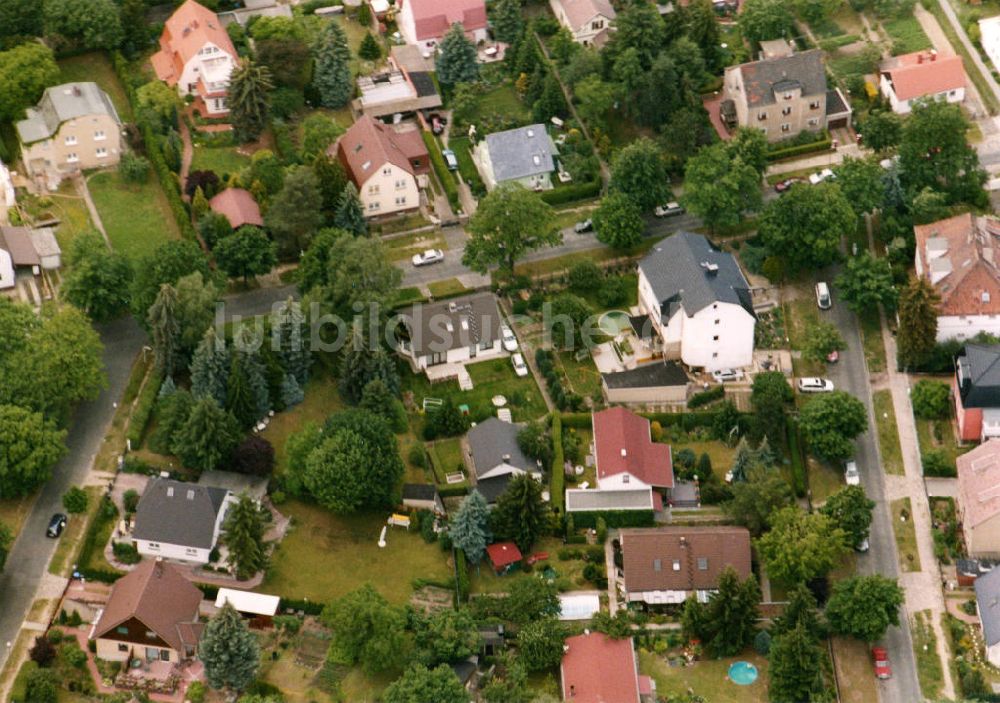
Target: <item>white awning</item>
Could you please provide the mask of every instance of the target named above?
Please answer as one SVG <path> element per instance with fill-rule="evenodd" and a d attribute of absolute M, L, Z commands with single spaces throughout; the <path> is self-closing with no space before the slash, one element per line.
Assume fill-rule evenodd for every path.
<path fill-rule="evenodd" d="M 226 588 L 220 588 L 215 603 L 216 607 L 221 608 L 228 601 L 238 612 L 250 614 L 272 616 L 276 614 L 279 606 L 280 597 Z"/>

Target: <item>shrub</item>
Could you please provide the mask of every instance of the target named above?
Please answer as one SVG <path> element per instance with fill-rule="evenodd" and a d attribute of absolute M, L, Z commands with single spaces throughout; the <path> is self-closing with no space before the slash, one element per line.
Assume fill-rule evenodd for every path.
<path fill-rule="evenodd" d="M 926 419 L 939 419 L 947 417 L 950 411 L 949 397 L 950 389 L 948 385 L 942 382 L 927 380 L 920 380 L 914 386 L 911 393 L 911 400 L 914 412 L 918 417 Z"/>
<path fill-rule="evenodd" d="M 603 517 L 598 517 L 596 523 L 596 534 L 598 542 L 603 545 L 607 538 L 607 524 Z"/>
<path fill-rule="evenodd" d="M 125 152 L 120 158 L 118 170 L 122 180 L 128 183 L 138 184 L 147 182 L 151 165 L 148 159 L 132 152 Z"/>
<path fill-rule="evenodd" d="M 125 542 L 113 542 L 113 553 L 116 560 L 127 565 L 136 564 L 141 560 L 141 556 L 136 548 L 133 544 Z"/>
<path fill-rule="evenodd" d="M 134 513 L 137 507 L 141 495 L 135 489 L 128 489 L 123 495 L 123 506 L 126 513 Z"/>
<path fill-rule="evenodd" d="M 88 494 L 81 488 L 73 486 L 64 493 L 62 497 L 62 503 L 67 512 L 71 514 L 80 514 L 86 512 L 88 505 Z"/>
<path fill-rule="evenodd" d="M 597 197 L 600 193 L 601 189 L 601 181 L 598 179 L 593 181 L 562 186 L 551 190 L 541 192 L 541 199 L 550 205 L 559 205 L 575 201 Z"/>
<path fill-rule="evenodd" d="M 233 470 L 240 473 L 256 476 L 267 476 L 271 474 L 275 463 L 275 450 L 269 441 L 258 435 L 247 435 L 237 446 L 233 452 L 231 465 Z"/>
<path fill-rule="evenodd" d="M 141 444 L 154 407 L 156 403 L 163 378 L 162 373 L 154 372 L 147 380 L 136 401 L 129 421 L 128 430 L 126 435 L 133 449 L 137 449 Z"/>
<path fill-rule="evenodd" d="M 926 476 L 947 477 L 954 477 L 958 474 L 954 462 L 949 461 L 945 454 L 939 450 L 932 450 L 923 453 L 922 458 L 923 469 Z"/>
<path fill-rule="evenodd" d="M 59 655 L 61 659 L 74 668 L 81 669 L 86 666 L 87 658 L 86 652 L 81 649 L 75 640 L 71 640 L 59 647 Z"/>
<path fill-rule="evenodd" d="M 426 452 L 422 445 L 418 444 L 413 444 L 408 451 L 408 459 L 409 463 L 418 468 L 427 468 L 427 457 Z"/>
<path fill-rule="evenodd" d="M 55 657 L 56 653 L 55 649 L 50 639 L 46 635 L 41 635 L 35 638 L 34 644 L 29 651 L 30 659 L 35 662 L 41 667 L 47 667 Z"/>
<path fill-rule="evenodd" d="M 186 693 L 186 699 L 192 703 L 204 703 L 206 692 L 205 685 L 200 681 L 193 681 L 188 687 Z M 279 617 L 275 617 L 274 620 L 277 621 Z"/>
<path fill-rule="evenodd" d="M 721 384 L 704 391 L 695 394 L 688 400 L 687 404 L 688 408 L 694 409 L 708 404 L 721 399 L 725 396 L 725 388 Z"/>

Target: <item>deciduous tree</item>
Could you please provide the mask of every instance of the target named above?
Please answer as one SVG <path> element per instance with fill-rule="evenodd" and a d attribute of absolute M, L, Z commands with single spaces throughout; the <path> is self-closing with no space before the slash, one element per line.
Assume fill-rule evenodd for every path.
<path fill-rule="evenodd" d="M 566 632 L 561 622 L 553 617 L 546 617 L 531 621 L 520 628 L 517 637 L 517 641 L 520 660 L 529 671 L 541 671 L 558 665 L 562 659 L 563 653 L 563 646 L 566 636 Z"/>
<path fill-rule="evenodd" d="M 294 168 L 286 175 L 282 189 L 272 200 L 265 216 L 265 224 L 278 243 L 280 252 L 283 257 L 294 257 L 307 248 L 312 235 L 322 224 L 322 196 L 319 189 L 319 184 L 313 171 L 307 167 L 301 166 Z"/>
<path fill-rule="evenodd" d="M 748 0 L 743 6 L 738 16 L 738 22 L 741 32 L 746 39 L 752 43 L 758 43 L 762 41 L 781 38 L 789 35 L 793 27 L 794 18 L 788 4 L 780 0 Z"/>
<path fill-rule="evenodd" d="M 758 221 L 760 234 L 771 255 L 782 257 L 792 270 L 823 267 L 835 261 L 838 255 L 841 238 L 852 231 L 856 225 L 857 218 L 850 204 L 836 184 L 825 182 L 811 187 L 794 187 L 782 197 L 772 201 L 765 206 Z"/>
<path fill-rule="evenodd" d="M 328 657 L 333 660 L 353 664 L 359 664 L 368 673 L 383 671 L 394 666 L 405 643 L 405 616 L 397 607 L 390 605 L 380 593 L 368 582 L 357 589 L 329 603 L 322 611 L 321 620 L 325 625 L 333 630 L 333 640 Z"/>
<path fill-rule="evenodd" d="M 834 524 L 844 530 L 846 534 L 848 547 L 854 548 L 861 544 L 868 536 L 872 518 L 872 511 L 876 504 L 866 496 L 863 486 L 858 485 L 844 487 L 829 497 L 820 510 L 833 520 Z"/>
<path fill-rule="evenodd" d="M 966 141 L 968 123 L 958 105 L 941 101 L 932 100 L 915 105 L 904 125 L 899 150 L 900 175 L 908 190 L 913 193 L 927 187 L 947 193 L 952 201 L 982 202 L 986 199 L 982 187 L 987 175 L 980 166 L 977 153 Z"/>
<path fill-rule="evenodd" d="M 0 52 L 0 119 L 11 123 L 24 117 L 24 109 L 37 103 L 45 89 L 59 81 L 60 73 L 52 49 L 40 43 L 31 41 Z"/>
<path fill-rule="evenodd" d="M 609 188 L 623 193 L 633 200 L 643 210 L 652 210 L 655 206 L 663 204 L 671 195 L 669 178 L 663 157 L 656 143 L 647 138 L 640 138 L 622 149 L 613 160 Z"/>
<path fill-rule="evenodd" d="M 63 298 L 83 311 L 94 321 L 105 321 L 115 318 L 128 309 L 129 293 L 132 276 L 132 269 L 129 261 L 124 255 L 111 251 L 101 236 L 93 232 L 88 232 L 73 238 L 66 256 L 67 270 L 64 274 L 61 292 Z"/>
<path fill-rule="evenodd" d="M 837 184 L 853 209 L 858 216 L 868 213 L 883 205 L 885 198 L 884 170 L 879 164 L 875 157 L 863 158 L 846 157 L 843 162 L 833 169 L 837 179 Z"/>
<path fill-rule="evenodd" d="M 734 482 L 732 489 L 732 498 L 722 505 L 724 511 L 736 522 L 748 528 L 753 536 L 760 535 L 771 526 L 774 514 L 781 509 L 791 504 L 793 499 L 791 488 L 788 483 L 777 470 L 755 467 L 748 472 L 746 481 Z"/>
<path fill-rule="evenodd" d="M 869 252 L 865 251 L 860 254 L 849 258 L 845 270 L 836 278 L 836 284 L 842 296 L 852 310 L 859 314 L 876 309 L 880 303 L 890 311 L 895 309 L 898 296 L 893 279 L 892 270 L 888 260 L 875 259 Z"/>
<path fill-rule="evenodd" d="M 818 395 L 809 401 L 800 411 L 800 426 L 810 452 L 816 456 L 827 461 L 836 461 L 844 459 L 853 453 L 853 439 L 867 429 L 868 419 L 864 405 L 857 398 L 843 391 L 835 391 Z"/>
<path fill-rule="evenodd" d="M 911 401 L 914 414 L 925 419 L 942 419 L 948 417 L 951 408 L 950 397 L 950 387 L 945 383 L 926 379 L 922 379 L 915 384 L 911 391 Z"/>
<path fill-rule="evenodd" d="M 836 526 L 829 517 L 821 513 L 807 514 L 795 505 L 780 509 L 772 516 L 772 529 L 756 541 L 756 547 L 770 579 L 791 585 L 806 582 L 814 578 L 826 575 L 847 550 L 844 530 Z"/>
<path fill-rule="evenodd" d="M 503 274 L 511 275 L 515 264 L 524 254 L 543 247 L 558 245 L 563 240 L 560 231 L 555 227 L 553 211 L 538 195 L 516 184 L 505 183 L 500 185 L 482 199 L 468 226 L 471 237 L 467 243 L 463 257 L 463 264 L 484 275 L 492 266 L 498 266 Z"/>
<path fill-rule="evenodd" d="M 431 670 L 420 664 L 412 664 L 401 677 L 389 685 L 382 694 L 382 699 L 387 703 L 424 703 L 428 701 L 439 703 L 468 703 L 470 696 L 449 666 L 443 664 Z"/>
<path fill-rule="evenodd" d="M 117 48 L 124 38 L 119 7 L 113 0 L 47 0 L 44 4 L 44 25 L 46 36 L 62 49 L 71 48 L 92 50 L 97 49 L 111 50 Z"/>
<path fill-rule="evenodd" d="M 787 408 L 794 398 L 794 394 L 783 373 L 779 371 L 769 371 L 758 374 L 754 377 L 750 401 L 753 409 L 757 436 L 766 436 L 772 443 L 784 441 Z"/>
<path fill-rule="evenodd" d="M 904 600 L 903 592 L 895 580 L 887 578 L 879 574 L 870 574 L 845 579 L 834 584 L 832 595 L 826 607 L 826 617 L 834 633 L 853 637 L 867 643 L 873 642 L 881 638 L 889 627 L 899 625 L 899 610 Z"/>
<path fill-rule="evenodd" d="M 65 431 L 59 430 L 51 420 L 47 420 L 41 413 L 13 405 L 0 405 L 0 499 L 17 498 L 26 495 L 51 477 L 51 468 L 66 451 L 64 444 Z"/>
<path fill-rule="evenodd" d="M 864 144 L 876 152 L 880 152 L 898 146 L 902 136 L 902 122 L 901 117 L 890 110 L 878 109 L 873 109 L 861 124 L 861 134 Z"/>
<path fill-rule="evenodd" d="M 250 277 L 263 275 L 269 272 L 277 262 L 276 246 L 261 228 L 250 226 L 245 226 L 219 241 L 215 248 L 214 253 L 218 263 L 230 277 L 242 277 L 244 284 L 248 283 Z"/>
<path fill-rule="evenodd" d="M 428 666 L 460 661 L 477 652 L 480 648 L 482 640 L 476 621 L 467 609 L 445 609 L 433 613 L 425 619 L 421 619 L 416 627 L 415 642 L 420 660 Z"/>
<path fill-rule="evenodd" d="M 845 349 L 846 345 L 837 327 L 832 323 L 823 320 L 813 319 L 807 324 L 802 352 L 804 357 L 822 364 L 832 352 Z"/>
<path fill-rule="evenodd" d="M 237 692 L 243 691 L 253 682 L 259 667 L 259 648 L 256 636 L 250 631 L 246 623 L 232 605 L 226 602 L 218 613 L 206 624 L 203 636 L 199 644 L 199 658 L 204 665 L 206 678 L 210 686 L 215 689 L 227 689 Z"/>
<path fill-rule="evenodd" d="M 601 242 L 615 249 L 627 249 L 636 245 L 642 240 L 645 226 L 639 207 L 624 193 L 618 192 L 610 194 L 602 200 L 601 204 L 593 213 L 593 223 L 597 238 Z"/>
<path fill-rule="evenodd" d="M 685 168 L 685 192 L 682 201 L 691 212 L 701 217 L 713 233 L 719 226 L 732 226 L 738 224 L 744 213 L 759 209 L 762 203 L 759 174 L 754 166 L 744 163 L 739 156 L 733 157 L 726 143 L 721 142 L 701 149 L 695 156 L 689 159 Z"/>
<path fill-rule="evenodd" d="M 195 272 L 200 272 L 205 280 L 211 280 L 212 275 L 206 255 L 197 244 L 189 240 L 178 240 L 162 244 L 151 253 L 141 258 L 135 266 L 131 298 L 132 313 L 142 324 L 147 325 L 147 312 L 159 293 L 161 285 L 166 284 L 175 285 L 180 278 Z"/>

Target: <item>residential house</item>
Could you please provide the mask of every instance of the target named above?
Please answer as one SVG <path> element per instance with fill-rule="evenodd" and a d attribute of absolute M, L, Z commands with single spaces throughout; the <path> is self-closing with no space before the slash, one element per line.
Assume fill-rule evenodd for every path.
<path fill-rule="evenodd" d="M 414 371 L 427 370 L 437 365 L 460 364 L 475 360 L 494 358 L 503 354 L 500 331 L 502 318 L 495 296 L 489 292 L 480 292 L 430 304 L 419 303 L 398 312 L 400 324 L 396 331 L 398 351 L 409 360 Z"/>
<path fill-rule="evenodd" d="M 975 558 L 1000 558 L 1000 439 L 994 438 L 986 441 L 970 451 L 957 457 L 958 488 L 956 504 L 957 516 L 961 525 L 968 556 Z"/>
<path fill-rule="evenodd" d="M 445 510 L 442 500 L 435 486 L 431 484 L 422 484 L 404 483 L 402 491 L 402 502 L 404 506 L 416 510 L 429 510 L 437 514 L 444 514 Z"/>
<path fill-rule="evenodd" d="M 172 87 L 176 86 L 181 96 L 195 95 L 195 108 L 206 117 L 221 117 L 228 113 L 226 98 L 230 75 L 238 60 L 237 52 L 224 26 L 215 13 L 193 0 L 186 0 L 165 23 L 159 42 L 160 50 L 152 56 L 151 62 L 157 77 Z"/>
<path fill-rule="evenodd" d="M 549 0 L 550 8 L 561 25 L 569 30 L 575 41 L 585 46 L 603 47 L 607 43 L 616 13 L 609 0 Z"/>
<path fill-rule="evenodd" d="M 374 217 L 414 210 L 421 204 L 417 176 L 429 171 L 429 154 L 418 129 L 397 129 L 368 116 L 361 116 L 327 152 L 339 159 L 357 189 L 366 217 Z"/>
<path fill-rule="evenodd" d="M 247 190 L 240 188 L 226 188 L 214 196 L 209 202 L 210 210 L 226 217 L 231 227 L 235 230 L 246 225 L 262 227 L 264 223 L 259 206 L 251 193 Z"/>
<path fill-rule="evenodd" d="M 980 576 L 975 580 L 974 585 L 978 613 L 982 629 L 982 637 L 984 641 L 986 652 L 986 659 L 995 667 L 1000 666 L 1000 569 L 995 568 L 985 574 Z"/>
<path fill-rule="evenodd" d="M 1000 437 L 1000 345 L 966 344 L 956 359 L 956 372 L 952 384 L 959 435 L 962 441 L 980 442 L 992 437 Z"/>
<path fill-rule="evenodd" d="M 199 620 L 199 607 L 203 598 L 202 592 L 182 575 L 179 569 L 157 558 L 143 561 L 134 570 L 116 580 L 106 605 L 99 615 L 89 635 L 89 639 L 96 642 L 96 656 L 100 659 L 125 662 L 136 659 L 177 663 L 195 657 L 204 626 Z"/>
<path fill-rule="evenodd" d="M 1000 15 L 979 20 L 980 38 L 980 43 L 984 51 L 996 69 L 1000 71 Z"/>
<path fill-rule="evenodd" d="M 228 509 L 237 499 L 229 490 L 161 478 L 151 478 L 138 503 L 131 537 L 140 554 L 203 564 L 210 562 L 210 553 L 217 546 Z"/>
<path fill-rule="evenodd" d="M 373 118 L 380 118 L 398 115 L 408 115 L 442 106 L 442 100 L 430 71 L 409 71 L 403 68 L 392 68 L 389 71 L 373 75 L 359 76 L 357 80 L 359 95 L 352 103 L 353 112 L 357 116 L 366 115 Z M 391 58 L 389 63 L 393 64 L 395 60 Z"/>
<path fill-rule="evenodd" d="M 511 182 L 518 183 L 531 190 L 552 190 L 551 174 L 556 170 L 555 157 L 558 153 L 543 123 L 527 126 L 490 134 L 473 148 L 473 157 L 487 190 L 493 190 L 498 184 Z"/>
<path fill-rule="evenodd" d="M 644 405 L 655 404 L 669 404 L 682 405 L 686 402 L 689 377 L 676 361 L 659 360 L 637 366 L 623 371 L 601 374 L 603 395 L 608 403 L 618 403 Z M 652 330 L 652 323 L 644 325 L 651 336 Z M 639 316 L 639 320 L 649 322 L 649 316 Z M 642 333 L 636 329 L 637 335 Z"/>
<path fill-rule="evenodd" d="M 639 674 L 638 663 L 632 638 L 615 639 L 603 633 L 587 631 L 567 639 L 564 645 L 564 653 L 560 667 L 560 676 L 563 699 L 569 703 L 651 703 L 656 700 L 654 682 L 648 677 Z"/>
<path fill-rule="evenodd" d="M 640 313 L 648 316 L 662 345 L 664 356 L 669 359 L 679 359 L 686 365 L 712 371 L 750 366 L 753 360 L 755 317 L 749 284 L 733 254 L 718 250 L 702 235 L 681 231 L 660 242 L 639 263 L 638 297 Z"/>
<path fill-rule="evenodd" d="M 21 158 L 29 176 L 42 180 L 45 184 L 54 189 L 60 180 L 85 170 L 118 164 L 123 147 L 121 134 L 122 123 L 109 96 L 93 82 L 74 82 L 47 88 L 37 106 L 26 110 L 26 119 L 17 122 L 16 129 L 21 147 Z"/>
<path fill-rule="evenodd" d="M 658 491 L 668 492 L 674 485 L 671 447 L 666 444 L 654 442 L 651 436 L 650 421 L 622 407 L 612 407 L 592 414 L 592 429 L 597 482 L 600 490 L 611 490 L 649 487 Z"/>
<path fill-rule="evenodd" d="M 13 180 L 9 168 L 0 160 L 0 224 L 4 224 L 8 222 L 7 210 L 15 206 L 15 192 L 13 184 Z"/>
<path fill-rule="evenodd" d="M 965 97 L 966 76 L 961 56 L 956 55 L 940 56 L 933 49 L 888 58 L 881 62 L 879 69 L 879 90 L 889 102 L 894 112 L 905 115 L 911 112 L 914 103 L 920 100 L 943 100 L 950 103 L 961 103 Z"/>
<path fill-rule="evenodd" d="M 523 558 L 519 549 L 515 543 L 511 541 L 499 542 L 488 545 L 486 549 L 488 559 L 494 571 L 498 575 L 503 575 L 509 573 Z"/>
<path fill-rule="evenodd" d="M 248 591 L 226 588 L 219 588 L 214 604 L 216 608 L 221 609 L 226 603 L 230 605 L 246 619 L 251 627 L 265 629 L 271 626 L 280 606 L 280 596 L 263 594 Z"/>
<path fill-rule="evenodd" d="M 218 19 L 225 28 L 234 22 L 244 27 L 248 25 L 251 19 L 258 17 L 280 17 L 293 18 L 292 6 L 275 0 L 242 0 L 243 7 L 228 11 L 218 13 Z"/>
<path fill-rule="evenodd" d="M 641 488 L 597 490 L 589 488 L 581 488 L 565 489 L 565 508 L 568 513 L 595 513 L 633 511 L 654 513 L 663 509 L 663 502 L 661 494 L 653 491 L 648 487 Z"/>
<path fill-rule="evenodd" d="M 397 0 L 397 24 L 403 37 L 408 44 L 414 44 L 426 52 L 433 52 L 454 23 L 461 25 L 467 37 L 475 44 L 485 41 L 488 36 L 488 25 L 487 14 L 484 0 Z"/>
<path fill-rule="evenodd" d="M 1000 246 L 1000 219 L 989 216 L 977 216 L 971 213 L 965 213 L 939 221 L 914 227 L 915 239 L 915 273 L 929 282 L 940 295 L 937 322 L 937 342 L 952 339 L 967 340 L 982 332 L 1000 336 L 1000 275 L 995 254 Z"/>
<path fill-rule="evenodd" d="M 51 297 L 51 288 L 45 280 L 45 274 L 59 269 L 61 265 L 61 251 L 54 232 L 51 228 L 32 228 L 17 226 L 0 226 L 0 294 L 19 294 L 37 305 L 41 303 L 41 298 Z M 40 294 L 39 287 L 44 291 Z"/>
<path fill-rule="evenodd" d="M 725 72 L 721 113 L 727 127 L 731 130 L 737 127 L 757 128 L 765 132 L 769 142 L 776 142 L 793 137 L 804 131 L 816 132 L 850 125 L 851 113 L 849 103 L 837 88 L 828 87 L 821 49 L 815 49 L 760 60 L 726 68 Z"/>
<path fill-rule="evenodd" d="M 504 491 L 512 478 L 520 474 L 530 474 L 539 481 L 542 477 L 542 470 L 538 462 L 526 456 L 520 448 L 516 437 L 524 425 L 505 422 L 495 417 L 491 417 L 473 427 L 466 436 L 471 474 L 475 477 L 476 488 L 490 504 L 494 503 Z"/>
<path fill-rule="evenodd" d="M 694 596 L 703 603 L 717 587 L 720 574 L 728 567 L 732 568 L 742 580 L 751 574 L 750 534 L 746 528 L 730 526 L 691 527 L 672 526 L 652 529 L 623 529 L 619 533 L 626 600 L 654 605 L 683 603 L 688 597 Z"/>

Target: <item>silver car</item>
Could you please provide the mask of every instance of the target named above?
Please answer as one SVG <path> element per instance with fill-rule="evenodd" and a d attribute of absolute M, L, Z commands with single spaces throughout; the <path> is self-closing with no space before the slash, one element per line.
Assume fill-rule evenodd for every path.
<path fill-rule="evenodd" d="M 831 380 L 815 377 L 806 377 L 798 379 L 797 387 L 799 391 L 804 393 L 831 392 L 834 390 L 834 384 Z"/>
<path fill-rule="evenodd" d="M 856 486 L 860 485 L 860 473 L 855 461 L 851 460 L 846 463 L 844 477 L 845 475 L 845 483 L 849 486 Z"/>
<path fill-rule="evenodd" d="M 430 249 L 412 256 L 412 264 L 415 266 L 423 266 L 439 262 L 444 260 L 444 254 L 442 250 L 438 249 Z"/>
<path fill-rule="evenodd" d="M 506 325 L 501 325 L 501 335 L 503 347 L 507 352 L 515 352 L 518 348 L 518 341 L 512 330 Z"/>

